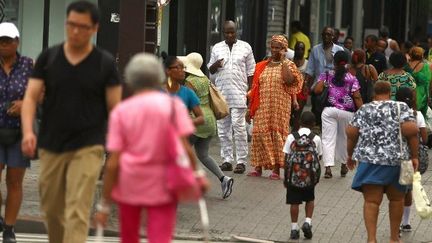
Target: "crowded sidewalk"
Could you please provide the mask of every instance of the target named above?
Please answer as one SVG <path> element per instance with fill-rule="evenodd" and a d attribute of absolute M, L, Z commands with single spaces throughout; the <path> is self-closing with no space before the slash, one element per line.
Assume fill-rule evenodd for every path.
<path fill-rule="evenodd" d="M 226 241 L 233 241 L 232 235 L 254 238 L 279 242 L 297 242 L 299 241 L 289 241 L 290 225 L 289 206 L 285 204 L 285 190 L 281 181 L 273 181 L 268 179 L 268 171 L 260 178 L 249 177 L 228 172 L 227 174 L 235 179 L 233 194 L 226 200 L 221 200 L 219 184 L 216 178 L 209 176 L 212 187 L 205 197 L 208 205 L 210 224 L 211 242 Z M 314 236 L 312 240 L 305 240 L 302 234 L 299 242 L 365 242 L 366 234 L 363 219 L 363 202 L 362 195 L 350 189 L 353 173 L 349 173 L 346 178 L 340 178 L 339 171 L 335 170 L 333 179 L 326 180 L 322 178 L 316 189 L 316 196 L 313 228 Z M 41 213 L 39 209 L 39 200 L 37 182 L 37 176 L 39 168 L 39 161 L 34 161 L 24 180 L 24 199 L 19 218 L 34 221 L 41 221 Z M 190 241 L 199 240 L 202 235 L 202 230 L 198 205 L 180 205 L 178 212 L 176 234 L 176 239 Z M 432 220 L 420 220 L 413 207 L 411 219 L 412 232 L 402 234 L 403 242 L 411 243 L 432 242 Z M 389 234 L 387 198 L 385 198 L 379 215 L 378 234 L 378 242 L 385 242 Z M 432 174 L 430 170 L 423 175 L 423 184 L 428 195 L 432 195 Z M 216 159 L 220 159 L 219 152 L 219 141 L 214 138 L 209 153 Z M 109 228 L 115 232 L 118 228 L 117 216 L 113 215 Z M 25 222 L 17 225 L 16 229 L 17 233 L 27 233 L 25 229 Z M 304 216 L 304 211 L 300 211 L 300 218 Z"/>

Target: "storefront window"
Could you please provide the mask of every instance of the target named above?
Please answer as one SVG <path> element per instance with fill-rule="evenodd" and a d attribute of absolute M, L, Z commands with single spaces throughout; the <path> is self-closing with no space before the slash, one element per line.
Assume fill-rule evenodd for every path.
<path fill-rule="evenodd" d="M 18 26 L 19 10 L 19 0 L 0 0 L 0 22 L 11 22 Z"/>
<path fill-rule="evenodd" d="M 211 9 L 210 24 L 211 32 L 210 43 L 212 46 L 221 40 L 222 26 L 221 17 L 222 11 L 222 1 L 220 0 L 212 0 L 211 3 Z"/>

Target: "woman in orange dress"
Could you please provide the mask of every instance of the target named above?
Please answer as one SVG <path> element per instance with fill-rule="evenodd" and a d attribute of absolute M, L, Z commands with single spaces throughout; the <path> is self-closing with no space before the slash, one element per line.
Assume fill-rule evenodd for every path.
<path fill-rule="evenodd" d="M 288 43 L 285 37 L 281 35 L 276 35 L 272 37 L 270 44 L 272 57 L 257 64 L 254 76 L 252 89 L 249 95 L 250 102 L 249 115 L 254 121 L 252 136 L 252 144 L 251 165 L 255 168 L 247 175 L 257 177 L 262 176 L 262 169 L 269 169 L 273 170 L 269 178 L 276 180 L 280 180 L 280 169 L 284 164 L 284 154 L 282 150 L 286 139 L 290 131 L 291 104 L 298 110 L 298 104 L 296 98 L 296 94 L 300 91 L 303 84 L 303 78 L 300 72 L 294 63 L 285 58 L 285 53 L 288 47 Z"/>

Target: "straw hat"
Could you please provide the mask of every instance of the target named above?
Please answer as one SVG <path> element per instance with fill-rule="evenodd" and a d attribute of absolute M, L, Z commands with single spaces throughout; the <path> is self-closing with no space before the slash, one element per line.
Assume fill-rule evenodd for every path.
<path fill-rule="evenodd" d="M 202 57 L 199 53 L 193 52 L 185 56 L 180 56 L 178 57 L 184 64 L 186 68 L 185 72 L 201 77 L 205 76 L 205 74 L 200 69 L 203 63 L 203 59 Z"/>

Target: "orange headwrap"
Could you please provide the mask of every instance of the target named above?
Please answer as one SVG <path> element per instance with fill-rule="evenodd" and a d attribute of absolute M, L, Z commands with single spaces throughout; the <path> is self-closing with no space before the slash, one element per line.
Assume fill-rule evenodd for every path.
<path fill-rule="evenodd" d="M 281 44 L 285 49 L 288 49 L 288 42 L 285 36 L 281 35 L 273 35 L 271 39 L 272 42 L 276 42 Z"/>

